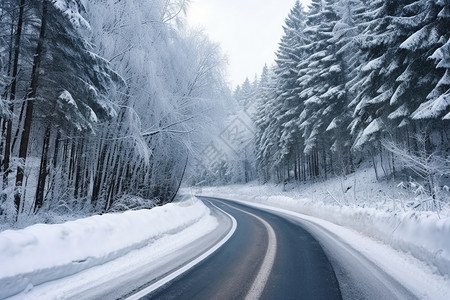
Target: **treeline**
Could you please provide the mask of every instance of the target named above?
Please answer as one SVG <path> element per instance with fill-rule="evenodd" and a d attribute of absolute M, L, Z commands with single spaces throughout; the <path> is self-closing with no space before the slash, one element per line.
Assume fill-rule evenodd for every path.
<path fill-rule="evenodd" d="M 371 161 L 379 178 L 394 175 L 396 171 L 415 159 L 429 165 L 416 173 L 425 178 L 442 176 L 444 166 L 449 171 L 450 93 L 450 2 L 431 0 L 312 0 L 307 13 L 298 1 L 289 13 L 284 26 L 284 34 L 279 45 L 275 67 L 264 68 L 261 77 L 253 83 L 247 82 L 237 89 L 238 94 L 248 96 L 242 103 L 259 103 L 254 119 L 256 124 L 256 153 L 259 178 L 264 182 L 294 180 L 301 181 L 351 173 L 363 160 Z"/>
<path fill-rule="evenodd" d="M 61 214 L 99 213 L 108 211 L 151 206 L 171 201 L 177 192 L 185 171 L 192 143 L 199 135 L 199 131 L 206 120 L 205 111 L 214 111 L 215 106 L 210 99 L 219 98 L 224 87 L 221 71 L 222 59 L 217 48 L 201 32 L 189 32 L 182 27 L 182 12 L 186 9 L 187 1 L 43 0 L 1 0 L 0 7 L 0 86 L 1 139 L 0 146 L 2 182 L 0 201 L 0 219 L 11 222 L 38 213 L 55 212 Z"/>
<path fill-rule="evenodd" d="M 306 13 L 298 1 L 285 21 L 283 36 L 277 52 L 276 65 L 270 69 L 266 67 L 258 81 L 252 84 L 244 83 L 245 89 L 238 87 L 239 94 L 253 86 L 252 92 L 245 92 L 251 99 L 243 102 L 257 102 L 256 125 L 256 154 L 261 181 L 307 180 L 352 172 L 357 164 L 367 158 L 379 161 L 385 175 L 395 172 L 395 157 L 382 146 L 387 141 L 393 141 L 413 153 L 423 150 L 416 136 L 425 131 L 428 138 L 425 144 L 426 151 L 448 157 L 450 118 L 450 41 L 450 2 L 421 0 L 396 1 L 380 0 L 373 1 L 355 0 L 313 0 Z M 375 169 L 381 178 L 382 171 Z"/>

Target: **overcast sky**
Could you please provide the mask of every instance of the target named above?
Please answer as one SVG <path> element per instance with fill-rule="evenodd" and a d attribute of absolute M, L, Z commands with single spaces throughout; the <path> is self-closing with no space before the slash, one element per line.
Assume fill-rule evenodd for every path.
<path fill-rule="evenodd" d="M 188 14 L 188 22 L 190 26 L 203 28 L 213 41 L 220 43 L 223 51 L 228 56 L 228 80 L 233 88 L 244 81 L 247 76 L 252 81 L 256 73 L 260 73 L 265 63 L 269 65 L 273 63 L 278 44 L 283 33 L 282 26 L 290 10 L 294 5 L 296 0 L 192 0 Z M 309 4 L 310 0 L 301 0 L 305 8 Z"/>

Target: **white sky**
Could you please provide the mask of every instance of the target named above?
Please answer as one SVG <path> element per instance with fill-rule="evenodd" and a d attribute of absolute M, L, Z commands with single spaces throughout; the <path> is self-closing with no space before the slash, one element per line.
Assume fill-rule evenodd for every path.
<path fill-rule="evenodd" d="M 234 87 L 244 81 L 247 76 L 252 80 L 256 74 L 260 74 L 265 63 L 271 65 L 274 61 L 278 44 L 283 33 L 282 26 L 290 10 L 294 5 L 296 0 L 191 0 L 188 16 L 188 22 L 190 26 L 203 28 L 213 41 L 221 44 L 222 50 L 228 59 L 228 82 Z M 300 0 L 306 8 L 311 0 Z"/>

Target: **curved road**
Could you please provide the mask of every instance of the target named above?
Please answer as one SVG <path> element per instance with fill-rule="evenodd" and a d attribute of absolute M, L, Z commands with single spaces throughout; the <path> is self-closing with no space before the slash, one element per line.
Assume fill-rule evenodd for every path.
<path fill-rule="evenodd" d="M 146 247 L 119 259 L 118 263 L 111 262 L 52 282 L 45 283 L 34 288 L 27 295 L 27 299 L 125 299 L 129 300 L 144 299 L 187 299 L 191 300 L 240 299 L 364 299 L 368 300 L 391 299 L 447 299 L 445 282 L 435 286 L 416 268 L 411 268 L 388 257 L 381 257 L 386 254 L 366 241 L 349 239 L 333 227 L 325 226 L 313 218 L 274 208 L 266 207 L 260 209 L 252 208 L 251 204 L 240 204 L 235 201 L 202 197 L 203 202 L 208 206 L 219 225 L 201 238 L 196 239 L 180 249 L 169 251 L 157 261 L 141 259 L 148 256 Z M 358 241 L 362 244 L 355 247 L 354 241 Z M 22 294 L 14 299 L 23 299 Z M 407 270 L 418 270 L 417 274 Z"/>
<path fill-rule="evenodd" d="M 142 299 L 300 299 L 342 299 L 341 292 L 333 268 L 318 241 L 300 225 L 290 221 L 283 217 L 236 203 L 225 202 L 218 199 L 202 198 L 206 202 L 210 202 L 234 217 L 238 224 L 235 233 L 222 247 L 196 266 L 154 292 L 143 297 Z"/>

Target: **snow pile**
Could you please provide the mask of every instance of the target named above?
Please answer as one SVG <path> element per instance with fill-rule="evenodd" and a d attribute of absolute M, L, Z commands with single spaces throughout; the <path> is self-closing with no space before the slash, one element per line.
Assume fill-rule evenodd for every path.
<path fill-rule="evenodd" d="M 394 248 L 411 254 L 417 258 L 437 268 L 442 275 L 450 275 L 450 238 L 450 218 L 440 219 L 436 213 L 426 212 L 403 212 L 394 213 L 372 208 L 366 208 L 354 206 L 342 206 L 326 204 L 320 202 L 316 203 L 305 199 L 295 199 L 284 196 L 270 196 L 266 198 L 260 198 L 260 203 L 283 208 L 293 211 L 327 220 L 339 225 L 350 228 L 390 245 Z"/>
<path fill-rule="evenodd" d="M 450 221 L 450 211 L 448 207 L 439 213 L 427 211 L 418 211 L 413 209 L 414 194 L 408 193 L 397 187 L 395 183 L 389 184 L 377 182 L 366 171 L 358 171 L 355 178 L 340 179 L 336 178 L 323 183 L 305 184 L 290 187 L 288 192 L 285 187 L 269 185 L 262 186 L 255 184 L 205 188 L 198 190 L 199 194 L 258 203 L 292 211 L 326 220 L 338 225 L 353 229 L 365 235 L 390 245 L 395 249 L 408 253 L 432 266 L 433 270 L 445 276 L 450 276 Z"/>
<path fill-rule="evenodd" d="M 181 202 L 154 208 L 150 210 L 130 211 L 122 213 L 96 216 L 56 225 L 34 225 L 21 230 L 7 230 L 0 233 L 0 299 L 31 289 L 38 284 L 68 276 L 89 268 L 106 263 L 124 255 L 135 249 L 144 247 L 168 235 L 172 235 L 182 231 L 202 220 L 212 217 L 208 208 L 200 201 L 191 198 Z M 209 228 L 204 231 L 213 230 Z"/>

